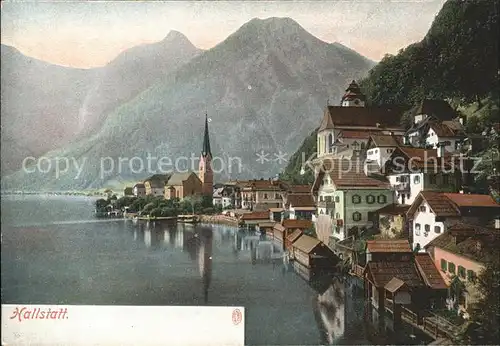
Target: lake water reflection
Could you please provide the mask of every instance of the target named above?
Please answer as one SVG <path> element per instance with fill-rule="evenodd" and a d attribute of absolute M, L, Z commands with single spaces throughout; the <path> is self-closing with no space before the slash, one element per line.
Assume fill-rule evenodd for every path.
<path fill-rule="evenodd" d="M 161 223 L 124 221 L 124 220 L 96 222 L 87 211 L 93 201 L 83 198 L 53 198 L 41 200 L 33 197 L 24 199 L 18 197 L 11 199 L 2 197 L 2 303 L 157 305 L 209 305 L 246 306 L 246 343 L 256 345 L 369 344 L 364 338 L 362 291 L 358 282 L 351 278 L 325 276 L 308 283 L 295 273 L 292 267 L 284 265 L 279 248 L 259 236 L 230 227 L 215 225 L 211 226 L 171 225 Z M 51 221 L 52 210 L 57 210 L 55 219 Z"/>

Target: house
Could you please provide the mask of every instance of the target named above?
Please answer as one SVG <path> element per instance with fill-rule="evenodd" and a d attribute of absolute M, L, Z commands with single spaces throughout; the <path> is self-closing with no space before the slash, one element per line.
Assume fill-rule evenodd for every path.
<path fill-rule="evenodd" d="M 423 191 L 417 197 L 407 212 L 407 217 L 410 222 L 410 228 L 412 236 L 412 247 L 422 252 L 428 243 L 447 230 L 448 225 L 459 220 L 481 224 L 492 220 L 500 214 L 500 205 L 495 202 L 491 196 L 487 195 L 434 192 L 430 191 Z"/>
<path fill-rule="evenodd" d="M 252 180 L 245 182 L 241 182 L 242 206 L 243 209 L 256 210 L 268 210 L 271 208 L 279 208 L 283 206 L 282 192 L 283 191 L 279 181 L 270 179 L 266 180 L 263 179 L 259 180 Z"/>
<path fill-rule="evenodd" d="M 312 195 L 310 194 L 291 194 L 287 195 L 285 205 L 285 210 L 288 215 L 289 219 L 299 219 L 312 220 L 312 216 L 316 211 L 316 205 Z"/>
<path fill-rule="evenodd" d="M 143 183 L 136 183 L 133 187 L 133 195 L 137 197 L 145 196 L 146 195 L 146 191 L 145 184 Z"/>
<path fill-rule="evenodd" d="M 161 196 L 165 195 L 164 194 L 165 184 L 170 178 L 170 174 L 156 174 L 144 180 L 145 189 L 146 191 L 146 195 Z"/>
<path fill-rule="evenodd" d="M 124 190 L 124 196 L 132 196 L 134 195 L 134 191 L 133 187 L 125 187 Z"/>
<path fill-rule="evenodd" d="M 301 235 L 292 245 L 293 258 L 296 262 L 309 269 L 331 269 L 339 262 L 339 258 L 335 255 L 329 247 L 317 239 L 306 235 Z"/>
<path fill-rule="evenodd" d="M 287 236 L 297 230 L 299 230 L 303 232 L 312 228 L 313 224 L 310 220 L 285 219 L 280 223 L 276 223 L 273 230 L 273 237 L 276 243 L 285 249 L 285 245 Z"/>
<path fill-rule="evenodd" d="M 396 136 L 393 134 L 386 135 L 384 134 L 372 134 L 369 138 L 367 145 L 367 150 L 366 157 L 367 161 L 374 162 L 376 163 L 378 167 L 383 167 L 385 163 L 392 155 L 396 148 L 402 146 L 403 140 L 403 136 Z"/>
<path fill-rule="evenodd" d="M 367 175 L 364 170 L 363 163 L 356 160 L 332 159 L 323 161 L 322 166 L 318 169 L 313 187 L 313 194 L 317 196 L 318 216 L 325 214 L 330 216 L 332 220 L 332 231 L 331 236 L 338 240 L 342 240 L 350 236 L 349 231 L 354 228 L 370 228 L 374 226 L 374 212 L 382 207 L 394 203 L 394 194 L 390 187 L 389 182 L 386 178 L 380 175 Z"/>
<path fill-rule="evenodd" d="M 406 214 L 410 207 L 409 205 L 390 204 L 374 212 L 376 216 L 377 223 L 376 227 L 380 230 L 380 238 L 384 239 L 388 239 L 403 238 L 408 239 L 408 229 L 406 219 Z"/>
<path fill-rule="evenodd" d="M 459 123 L 463 123 L 463 118 L 461 121 L 458 117 L 458 113 L 451 107 L 447 101 L 436 99 L 424 99 L 412 109 L 410 113 L 413 121 L 413 125 L 405 134 L 405 144 L 410 144 L 415 147 L 423 147 L 427 145 L 432 145 L 431 143 L 436 142 L 436 138 L 429 138 L 428 136 L 431 125 L 438 127 L 444 122 L 457 120 Z M 448 125 L 444 125 L 445 129 L 447 131 Z M 437 130 L 433 130 L 434 134 Z M 451 124 L 452 128 L 455 125 Z"/>
<path fill-rule="evenodd" d="M 264 221 L 259 221 L 256 227 L 255 226 L 256 230 L 261 232 L 261 234 L 265 234 L 268 240 L 272 240 L 274 236 L 274 226 L 276 222 L 268 220 L 262 220 Z"/>
<path fill-rule="evenodd" d="M 418 194 L 422 191 L 438 191 L 457 192 L 460 190 L 463 176 L 460 170 L 460 163 L 455 163 L 455 159 L 448 156 L 440 156 L 439 151 L 435 149 L 428 149 L 408 147 L 399 147 L 394 150 L 389 160 L 386 161 L 382 170 L 386 175 L 393 190 L 395 191 L 397 203 L 402 204 L 411 205 Z"/>
<path fill-rule="evenodd" d="M 227 208 L 231 206 L 232 206 L 233 196 L 232 197 L 233 191 L 234 190 L 230 187 L 223 186 L 221 187 L 215 188 L 213 194 L 212 202 L 214 206 L 219 206 L 223 208 Z"/>
<path fill-rule="evenodd" d="M 426 138 L 426 145 L 435 148 L 442 147 L 447 152 L 456 152 L 460 150 L 465 138 L 467 138 L 464 127 L 459 120 L 453 119 L 455 120 L 441 121 L 443 122 L 435 121 L 431 121 L 429 124 L 429 128 L 425 134 Z"/>
<path fill-rule="evenodd" d="M 284 208 L 270 208 L 269 210 L 270 218 L 272 221 L 281 223 L 284 219 Z"/>
<path fill-rule="evenodd" d="M 447 291 L 447 286 L 429 256 L 415 257 L 407 240 L 376 240 L 374 241 L 367 241 L 366 250 L 367 263 L 363 271 L 363 275 L 365 283 L 365 297 L 378 312 L 379 322 L 383 325 L 386 308 L 392 312 L 394 324 L 393 329 L 397 329 L 397 324 L 401 324 L 401 316 L 403 307 L 412 309 L 418 320 L 420 320 L 421 312 L 436 304 L 443 304 Z M 373 314 L 372 309 L 368 309 L 369 314 Z"/>
<path fill-rule="evenodd" d="M 225 183 L 220 187 L 224 187 L 232 192 L 230 194 L 231 202 L 231 206 L 236 209 L 240 209 L 242 208 L 241 204 L 242 200 L 241 189 L 242 184 L 240 182 L 236 181 L 230 181 Z"/>
<path fill-rule="evenodd" d="M 287 236 L 285 239 L 285 248 L 288 252 L 290 255 L 290 259 L 293 259 L 293 251 L 292 247 L 294 242 L 300 237 L 303 235 L 303 231 L 300 229 L 296 229 L 296 230 L 289 234 Z"/>
<path fill-rule="evenodd" d="M 458 300 L 459 309 L 466 311 L 468 307 L 478 299 L 478 293 L 476 288 L 477 278 L 485 267 L 495 259 L 498 259 L 500 255 L 500 236 L 499 229 L 492 229 L 476 225 L 469 224 L 459 221 L 447 230 L 429 242 L 425 247 L 426 251 L 430 254 L 435 264 L 440 270 L 442 277 L 450 284 L 456 277 L 463 282 L 466 289 L 460 296 Z"/>
<path fill-rule="evenodd" d="M 349 150 L 365 150 L 370 134 L 374 133 L 385 134 L 389 135 L 391 132 L 397 135 L 404 135 L 404 129 L 399 125 L 399 120 L 407 107 L 403 106 L 366 106 L 364 101 L 365 97 L 356 82 L 352 81 L 341 101 L 341 106 L 327 106 L 318 130 L 317 139 L 317 158 L 336 154 L 335 147 L 342 147 Z"/>
<path fill-rule="evenodd" d="M 264 211 L 256 211 L 254 212 L 246 213 L 241 216 L 240 221 L 243 225 L 252 228 L 256 228 L 259 224 L 260 223 L 264 221 L 266 222 L 270 221 L 269 217 L 269 213 Z"/>
<path fill-rule="evenodd" d="M 186 172 L 182 173 L 174 173 L 167 182 L 164 187 L 164 193 L 165 199 L 171 199 L 176 198 L 183 199 L 186 197 L 196 195 L 201 195 L 202 191 L 202 184 L 196 173 L 192 172 Z"/>

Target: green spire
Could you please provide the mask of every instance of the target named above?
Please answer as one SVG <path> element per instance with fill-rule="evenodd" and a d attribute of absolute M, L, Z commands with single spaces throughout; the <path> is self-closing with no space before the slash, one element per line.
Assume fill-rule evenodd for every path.
<path fill-rule="evenodd" d="M 212 156 L 210 145 L 209 133 L 208 128 L 208 116 L 206 112 L 205 123 L 204 137 L 203 141 L 202 156 L 204 157 L 208 155 Z"/>

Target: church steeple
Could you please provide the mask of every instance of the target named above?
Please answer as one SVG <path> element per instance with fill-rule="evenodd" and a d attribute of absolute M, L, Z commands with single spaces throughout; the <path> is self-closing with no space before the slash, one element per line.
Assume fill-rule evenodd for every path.
<path fill-rule="evenodd" d="M 364 94 L 362 92 L 359 86 L 354 79 L 349 85 L 344 95 L 341 100 L 341 106 L 352 107 L 352 106 L 359 107 L 363 107 L 365 104 L 366 98 Z"/>
<path fill-rule="evenodd" d="M 203 141 L 202 156 L 204 157 L 208 155 L 212 156 L 210 145 L 209 131 L 208 128 L 208 116 L 206 112 L 205 122 L 204 137 Z"/>
<path fill-rule="evenodd" d="M 208 116 L 206 113 L 205 120 L 205 125 L 204 132 L 203 145 L 200 159 L 199 170 L 198 176 L 202 184 L 202 194 L 211 196 L 213 192 L 213 173 L 211 165 L 212 158 L 213 158 L 211 150 L 208 126 Z"/>

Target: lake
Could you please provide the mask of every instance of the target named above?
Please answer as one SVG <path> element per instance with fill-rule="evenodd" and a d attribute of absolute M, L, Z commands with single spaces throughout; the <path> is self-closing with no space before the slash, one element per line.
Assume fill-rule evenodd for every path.
<path fill-rule="evenodd" d="M 249 236 L 231 226 L 209 225 L 210 247 L 204 246 L 204 230 L 202 226 L 182 225 L 170 225 L 162 223 L 135 223 L 131 220 L 98 220 L 93 217 L 93 198 L 53 196 L 2 196 L 2 255 L 2 283 L 1 296 L 2 304 L 160 305 L 194 305 L 245 306 L 246 344 L 267 345 L 367 344 L 363 319 L 363 290 L 357 278 L 327 276 L 309 283 L 282 262 L 252 261 L 252 242 L 245 241 Z"/>

